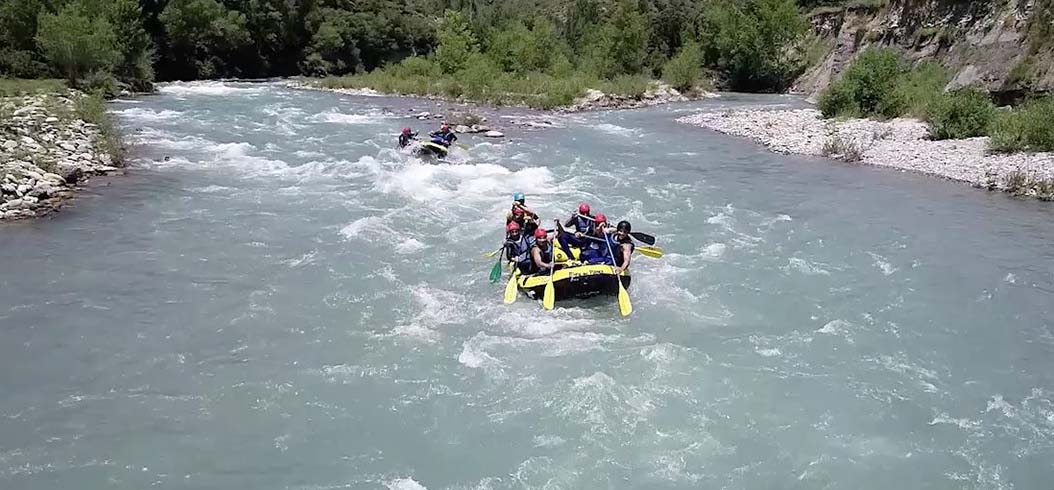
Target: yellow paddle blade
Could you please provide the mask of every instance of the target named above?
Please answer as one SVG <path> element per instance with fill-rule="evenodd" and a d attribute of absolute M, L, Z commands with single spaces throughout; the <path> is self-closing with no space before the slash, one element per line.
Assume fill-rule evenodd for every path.
<path fill-rule="evenodd" d="M 510 304 L 516 301 L 518 294 L 517 283 L 516 285 L 517 274 L 513 273 L 507 283 L 504 294 L 504 304 Z"/>
<path fill-rule="evenodd" d="M 547 310 L 552 310 L 555 305 L 555 287 L 550 277 L 550 281 L 546 285 L 543 296 L 543 308 Z"/>
<path fill-rule="evenodd" d="M 662 249 L 658 247 L 644 246 L 639 246 L 635 248 L 643 255 L 647 257 L 654 258 L 658 259 L 663 257 L 663 253 Z"/>
<path fill-rule="evenodd" d="M 482 255 L 483 257 L 488 258 L 492 258 L 496 257 L 501 250 L 500 249 L 495 251 L 494 251 L 483 254 Z"/>
<path fill-rule="evenodd" d="M 632 305 L 629 297 L 628 292 L 621 281 L 621 276 L 616 276 L 619 282 L 618 299 L 618 303 L 620 314 L 623 316 L 629 316 L 632 312 Z"/>

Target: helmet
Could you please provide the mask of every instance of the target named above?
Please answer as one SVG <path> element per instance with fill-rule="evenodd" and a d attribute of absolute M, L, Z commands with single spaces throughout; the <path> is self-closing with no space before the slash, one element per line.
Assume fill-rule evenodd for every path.
<path fill-rule="evenodd" d="M 534 233 L 534 237 L 537 239 L 547 239 L 548 235 L 546 230 L 542 228 L 537 228 Z"/>
<path fill-rule="evenodd" d="M 581 214 L 589 214 L 590 212 L 590 207 L 589 205 L 585 203 L 581 203 L 578 208 L 578 212 Z"/>
<path fill-rule="evenodd" d="M 509 222 L 506 227 L 507 232 L 520 231 L 520 225 L 514 221 L 513 222 Z"/>
<path fill-rule="evenodd" d="M 521 192 L 517 192 L 513 194 L 513 200 L 521 203 L 525 202 L 525 195 Z"/>
<path fill-rule="evenodd" d="M 449 130 L 450 127 L 449 124 L 445 123 L 443 123 L 440 128 L 440 129 L 444 131 Z"/>
<path fill-rule="evenodd" d="M 411 128 L 408 127 L 404 127 L 402 130 L 402 134 L 406 135 L 411 134 Z"/>
<path fill-rule="evenodd" d="M 606 217 L 603 213 L 598 213 L 594 218 L 594 222 L 597 224 L 606 223 Z"/>
<path fill-rule="evenodd" d="M 515 207 L 512 211 L 513 215 L 516 216 L 521 216 L 525 213 L 524 212 L 521 208 L 517 207 Z"/>
<path fill-rule="evenodd" d="M 619 231 L 623 231 L 627 233 L 631 232 L 631 224 L 627 221 L 623 220 L 618 223 L 616 229 Z"/>

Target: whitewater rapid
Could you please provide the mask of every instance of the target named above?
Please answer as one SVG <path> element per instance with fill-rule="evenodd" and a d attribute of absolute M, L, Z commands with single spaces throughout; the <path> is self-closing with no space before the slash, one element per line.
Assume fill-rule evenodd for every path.
<path fill-rule="evenodd" d="M 555 115 L 505 108 L 486 113 L 509 137 L 498 141 L 462 135 L 466 155 L 456 163 L 422 162 L 392 148 L 401 126 L 425 132 L 438 123 L 410 118 L 415 112 L 449 113 L 441 102 L 292 90 L 279 83 L 201 82 L 163 85 L 158 95 L 117 101 L 111 107 L 130 137 L 130 175 L 91 190 L 55 219 L 0 229 L 0 247 L 7 254 L 0 279 L 0 488 L 274 488 L 278 489 L 763 488 L 1040 488 L 1054 478 L 1054 261 L 1049 208 L 923 178 L 770 153 L 752 143 L 678 124 L 676 118 L 703 110 L 804 103 L 791 97 L 727 95 L 717 99 L 632 111 Z M 612 300 L 594 299 L 545 310 L 525 298 L 504 306 L 501 286 L 487 280 L 506 211 L 516 191 L 546 220 L 565 219 L 579 202 L 658 237 L 664 258 L 634 257 L 633 316 L 621 318 Z"/>

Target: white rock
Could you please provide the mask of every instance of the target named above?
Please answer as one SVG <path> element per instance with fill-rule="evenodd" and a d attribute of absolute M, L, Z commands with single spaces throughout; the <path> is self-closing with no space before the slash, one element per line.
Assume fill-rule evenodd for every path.
<path fill-rule="evenodd" d="M 28 136 L 22 136 L 21 140 L 24 145 L 31 146 L 38 146 L 38 143 L 32 138 Z"/>
<path fill-rule="evenodd" d="M 45 119 L 45 122 L 50 123 L 54 123 L 59 122 L 59 119 L 56 117 L 49 117 Z"/>
<path fill-rule="evenodd" d="M 16 194 L 20 195 L 24 195 L 29 192 L 32 188 L 33 187 L 27 184 L 21 184 L 17 187 L 16 192 Z"/>
<path fill-rule="evenodd" d="M 7 211 L 15 209 L 20 209 L 23 203 L 23 199 L 15 199 L 6 202 L 0 205 L 0 211 Z"/>
<path fill-rule="evenodd" d="M 54 193 L 54 189 L 52 185 L 46 182 L 42 182 L 35 185 L 31 191 L 29 192 L 29 196 L 39 198 L 46 198 L 50 196 Z"/>
<path fill-rule="evenodd" d="M 77 147 L 67 142 L 63 142 L 59 144 L 59 147 L 66 151 L 73 152 L 77 151 Z"/>
<path fill-rule="evenodd" d="M 484 136 L 492 138 L 500 138 L 505 136 L 502 132 L 494 130 L 492 130 L 485 133 L 484 132 Z"/>
<path fill-rule="evenodd" d="M 38 198 L 30 196 L 25 196 L 27 197 L 23 197 L 22 202 L 23 200 L 22 206 L 25 207 L 28 205 L 34 206 L 39 202 Z"/>
<path fill-rule="evenodd" d="M 10 150 L 15 148 L 18 146 L 18 142 L 17 142 L 13 140 L 6 140 L 3 144 L 3 149 Z"/>
<path fill-rule="evenodd" d="M 7 194 L 16 194 L 17 186 L 12 183 L 8 182 L 6 183 L 0 184 L 0 191 Z"/>
<path fill-rule="evenodd" d="M 468 133 L 472 131 L 472 128 L 469 127 L 464 125 L 459 125 L 454 128 L 457 133 Z"/>
<path fill-rule="evenodd" d="M 55 184 L 64 184 L 65 182 L 62 176 L 54 173 L 46 173 L 42 176 L 45 181 Z"/>

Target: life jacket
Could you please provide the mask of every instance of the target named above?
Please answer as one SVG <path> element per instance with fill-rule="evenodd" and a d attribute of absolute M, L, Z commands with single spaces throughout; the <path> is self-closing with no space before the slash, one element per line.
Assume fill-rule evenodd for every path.
<path fill-rule="evenodd" d="M 572 216 L 572 223 L 576 231 L 585 234 L 592 234 L 594 229 L 595 225 L 594 221 L 588 219 L 577 214 Z"/>
<path fill-rule="evenodd" d="M 527 263 L 531 262 L 530 252 L 531 248 L 535 243 L 533 238 L 521 233 L 521 237 L 517 241 L 507 240 L 507 258 L 519 264 Z"/>
<path fill-rule="evenodd" d="M 548 263 L 552 262 L 553 258 L 553 245 L 552 241 L 548 241 L 546 247 L 543 247 L 535 241 L 535 243 L 532 248 L 538 248 L 540 252 L 540 258 L 543 263 Z"/>
<path fill-rule="evenodd" d="M 400 134 L 399 139 L 399 143 L 400 147 L 404 147 L 408 145 L 414 138 L 414 134 Z"/>
<path fill-rule="evenodd" d="M 449 147 L 456 138 L 456 136 L 451 130 L 446 132 L 438 132 L 432 133 L 432 142 L 445 146 Z"/>

